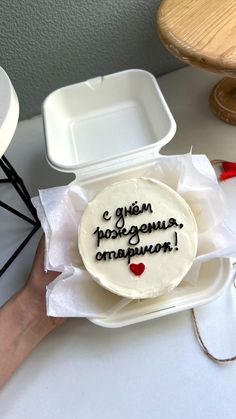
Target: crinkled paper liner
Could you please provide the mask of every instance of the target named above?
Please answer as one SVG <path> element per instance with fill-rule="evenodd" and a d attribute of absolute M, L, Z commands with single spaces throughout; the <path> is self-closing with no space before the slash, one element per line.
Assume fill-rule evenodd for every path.
<path fill-rule="evenodd" d="M 116 313 L 131 301 L 109 292 L 96 283 L 84 268 L 78 252 L 78 228 L 82 214 L 87 204 L 96 194 L 78 186 L 75 181 L 66 186 L 52 188 L 39 191 L 39 196 L 32 199 L 45 234 L 46 245 L 45 258 L 45 270 L 52 270 L 60 272 L 58 277 L 48 285 L 46 294 L 47 312 L 48 316 L 71 317 L 102 318 Z M 226 227 L 225 221 L 227 216 L 227 211 L 222 191 L 219 185 L 214 171 L 206 156 L 186 154 L 177 156 L 162 156 L 158 158 L 155 164 L 151 169 L 143 171 L 142 176 L 148 177 L 159 180 L 171 187 L 181 195 L 191 207 L 198 226 L 198 247 L 197 256 L 190 270 L 183 280 L 194 286 L 197 282 L 202 264 L 215 258 L 230 257 L 236 256 L 236 235 Z"/>

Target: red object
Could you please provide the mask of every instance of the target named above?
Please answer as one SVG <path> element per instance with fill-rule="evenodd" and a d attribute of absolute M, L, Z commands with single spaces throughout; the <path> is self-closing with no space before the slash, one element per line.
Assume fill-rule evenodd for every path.
<path fill-rule="evenodd" d="M 145 269 L 145 265 L 142 263 L 136 264 L 132 263 L 134 264 L 130 264 L 130 266 L 129 266 L 131 271 L 137 276 L 141 276 Z"/>
<path fill-rule="evenodd" d="M 220 175 L 220 180 L 223 181 L 230 178 L 235 177 L 236 177 L 236 163 L 232 162 L 224 161 L 226 162 L 222 162 L 223 171 Z"/>

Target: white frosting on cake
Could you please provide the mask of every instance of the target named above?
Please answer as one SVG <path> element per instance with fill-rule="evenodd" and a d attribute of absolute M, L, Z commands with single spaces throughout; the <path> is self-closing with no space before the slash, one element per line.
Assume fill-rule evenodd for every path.
<path fill-rule="evenodd" d="M 79 250 L 85 266 L 88 271 L 99 284 L 112 292 L 132 299 L 156 297 L 169 291 L 177 286 L 191 267 L 196 255 L 197 247 L 197 226 L 190 207 L 182 197 L 169 187 L 162 183 L 152 179 L 140 178 L 122 181 L 106 187 L 89 203 L 83 214 L 79 228 Z"/>

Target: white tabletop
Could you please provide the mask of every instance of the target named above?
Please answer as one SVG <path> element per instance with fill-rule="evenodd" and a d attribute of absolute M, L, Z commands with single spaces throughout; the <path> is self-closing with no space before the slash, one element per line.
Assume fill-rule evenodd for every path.
<path fill-rule="evenodd" d="M 203 354 L 195 338 L 189 311 L 119 329 L 107 329 L 96 326 L 84 319 L 71 319 L 45 339 L 33 352 L 0 393 L 0 419 L 61 419 L 67 417 L 71 419 L 127 419 L 131 417 L 137 419 L 176 418 L 235 418 L 235 389 L 236 363 L 222 367 L 215 364 Z M 187 153 L 192 145 L 194 153 L 206 153 L 210 159 L 236 160 L 236 128 L 225 124 L 214 117 L 208 107 L 208 93 L 219 77 L 191 68 L 185 68 L 158 79 L 160 85 L 177 123 L 177 134 L 170 144 L 162 150 L 167 154 Z M 6 155 L 24 180 L 31 194 L 36 195 L 37 189 L 68 183 L 73 176 L 60 173 L 50 168 L 45 160 L 44 137 L 41 117 L 20 123 Z M 213 352 L 222 357 L 236 353 L 235 321 L 236 315 L 235 290 L 231 287 L 224 295 L 209 305 L 196 310 L 203 330 L 203 334 Z M 40 231 L 31 241 L 0 280 L 0 304 L 7 300 L 27 279 Z M 1 249 L 12 250 L 16 244 L 29 230 L 23 221 L 17 219 L 1 224 L 9 233 L 1 235 Z M 236 182 L 234 178 L 224 184 L 230 209 L 229 219 L 232 226 L 236 231 L 236 200 L 235 194 Z M 13 192 L 3 186 L 6 195 L 17 202 Z M 0 253 L 2 259 L 6 251 Z"/>

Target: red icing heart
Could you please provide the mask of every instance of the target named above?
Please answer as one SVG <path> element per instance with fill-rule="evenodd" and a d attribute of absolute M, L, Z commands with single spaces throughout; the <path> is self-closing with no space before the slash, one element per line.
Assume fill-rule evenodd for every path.
<path fill-rule="evenodd" d="M 142 263 L 136 264 L 132 263 L 131 265 L 130 263 L 130 267 L 129 265 L 131 271 L 137 276 L 143 275 L 141 274 L 143 273 L 145 269 L 145 265 Z"/>

